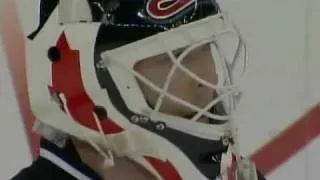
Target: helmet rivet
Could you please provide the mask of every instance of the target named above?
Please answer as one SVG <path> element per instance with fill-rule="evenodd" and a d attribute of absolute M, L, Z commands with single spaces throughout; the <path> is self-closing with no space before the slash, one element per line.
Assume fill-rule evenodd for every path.
<path fill-rule="evenodd" d="M 140 122 L 140 117 L 139 119 L 138 115 L 134 115 L 132 116 L 131 116 L 130 120 L 134 123 L 136 124 Z"/>
<path fill-rule="evenodd" d="M 230 142 L 229 139 L 229 137 L 225 136 L 223 137 L 222 138 L 222 143 L 224 146 L 228 146 Z"/>
<path fill-rule="evenodd" d="M 60 51 L 56 46 L 53 46 L 49 48 L 47 54 L 47 55 L 51 62 L 55 63 L 56 62 L 60 60 L 61 56 Z"/>
<path fill-rule="evenodd" d="M 165 129 L 166 128 L 166 124 L 163 122 L 158 122 L 155 127 L 157 130 L 161 131 Z"/>

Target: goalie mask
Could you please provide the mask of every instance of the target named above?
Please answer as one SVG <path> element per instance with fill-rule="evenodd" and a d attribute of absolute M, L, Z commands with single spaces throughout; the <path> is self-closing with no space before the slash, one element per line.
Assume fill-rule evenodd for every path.
<path fill-rule="evenodd" d="M 233 165 L 239 168 L 233 173 L 239 179 L 258 179 L 253 165 L 239 166 L 245 160 L 239 159 L 233 116 L 239 93 L 234 78 L 242 75 L 246 58 L 246 48 L 238 30 L 227 15 L 221 11 L 217 3 L 213 0 L 91 0 L 68 0 L 62 1 L 50 0 L 41 2 L 39 27 L 27 37 L 27 71 L 29 96 L 32 109 L 40 124 L 48 126 L 89 143 L 105 157 L 107 166 L 113 165 L 113 156 L 126 156 L 150 171 L 156 178 L 166 180 L 231 179 L 229 171 Z M 178 72 L 198 87 L 205 89 L 192 100 L 185 98 L 184 93 L 193 93 L 187 90 L 179 92 L 172 90 L 174 86 L 180 86 L 177 80 Z M 206 60 L 205 65 L 199 68 L 195 67 L 197 60 L 200 64 L 201 58 Z M 210 76 L 203 72 L 210 69 Z M 165 66 L 164 71 L 156 71 Z M 152 68 L 147 65 L 150 61 Z M 223 41 L 228 38 L 228 43 Z M 228 49 L 224 50 L 227 43 Z M 150 78 L 157 74 L 156 78 Z"/>

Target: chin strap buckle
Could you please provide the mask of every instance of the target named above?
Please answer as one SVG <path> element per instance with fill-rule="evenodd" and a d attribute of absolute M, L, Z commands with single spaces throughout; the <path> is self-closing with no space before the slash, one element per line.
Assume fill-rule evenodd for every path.
<path fill-rule="evenodd" d="M 258 180 L 258 176 L 257 171 L 255 166 L 250 160 L 245 158 L 241 158 L 237 163 L 238 168 L 237 169 L 237 180 Z"/>
<path fill-rule="evenodd" d="M 230 144 L 227 151 L 228 152 L 223 153 L 221 159 L 221 170 L 220 168 L 221 175 L 215 180 L 258 180 L 258 176 L 256 168 L 254 164 L 249 159 L 241 157 L 237 160 L 236 156 L 232 153 L 232 149 Z"/>

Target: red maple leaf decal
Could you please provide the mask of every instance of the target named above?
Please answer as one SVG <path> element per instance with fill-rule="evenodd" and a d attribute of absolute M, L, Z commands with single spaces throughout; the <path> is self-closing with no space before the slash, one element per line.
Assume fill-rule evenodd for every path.
<path fill-rule="evenodd" d="M 182 179 L 178 172 L 172 164 L 167 160 L 168 161 L 163 161 L 159 159 L 152 157 L 148 156 L 144 156 L 145 159 L 152 165 L 155 170 L 159 173 L 163 180 L 182 180 Z"/>
<path fill-rule="evenodd" d="M 64 31 L 60 36 L 56 45 L 56 47 L 59 51 L 60 56 L 59 59 L 52 63 L 52 86 L 49 86 L 49 90 L 50 94 L 60 97 L 59 95 L 63 95 L 65 98 L 65 103 L 62 107 L 60 103 L 61 108 L 64 112 L 66 108 L 69 113 L 74 120 L 78 122 L 82 125 L 93 130 L 99 131 L 98 129 L 95 118 L 98 118 L 99 121 L 105 134 L 109 134 L 122 132 L 124 130 L 119 126 L 106 115 L 102 116 L 96 113 L 95 109 L 102 109 L 106 112 L 104 108 L 100 106 L 96 106 L 87 94 L 82 81 L 81 74 L 79 55 L 79 50 L 71 50 L 67 41 Z"/>

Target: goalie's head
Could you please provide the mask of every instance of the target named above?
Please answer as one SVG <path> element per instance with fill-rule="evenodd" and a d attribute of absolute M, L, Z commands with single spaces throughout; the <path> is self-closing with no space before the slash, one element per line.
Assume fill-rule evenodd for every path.
<path fill-rule="evenodd" d="M 226 15 L 220 9 L 215 0 L 96 0 L 92 1 L 78 0 L 53 1 L 42 1 L 40 16 L 40 24 L 37 30 L 30 34 L 27 46 L 28 62 L 28 86 L 32 109 L 38 120 L 57 129 L 90 143 L 109 159 L 114 152 L 119 156 L 127 156 L 149 169 L 156 168 L 155 161 L 168 162 L 182 179 L 212 179 L 220 173 L 220 154 L 226 151 L 228 144 L 222 137 L 229 135 L 232 130 L 229 121 L 235 109 L 237 91 L 233 81 L 235 67 L 241 55 L 245 55 L 245 47 L 238 31 Z M 225 51 L 225 38 L 229 49 Z"/>

